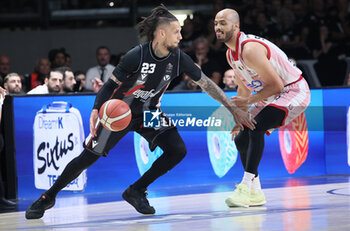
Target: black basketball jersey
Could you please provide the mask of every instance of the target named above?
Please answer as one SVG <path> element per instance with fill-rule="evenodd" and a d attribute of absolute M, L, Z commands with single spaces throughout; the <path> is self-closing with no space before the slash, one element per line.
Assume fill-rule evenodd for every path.
<path fill-rule="evenodd" d="M 160 105 L 160 101 L 162 96 L 172 80 L 183 73 L 187 73 L 190 77 L 196 81 L 200 79 L 200 70 L 196 67 L 191 59 L 184 53 L 180 49 L 170 52 L 168 56 L 162 58 L 158 58 L 153 54 L 152 47 L 152 42 L 141 44 L 129 51 L 118 65 L 113 72 L 114 76 L 123 83 L 114 91 L 113 98 L 121 99 L 129 105 L 134 116 L 141 115 L 143 111 L 158 108 Z"/>

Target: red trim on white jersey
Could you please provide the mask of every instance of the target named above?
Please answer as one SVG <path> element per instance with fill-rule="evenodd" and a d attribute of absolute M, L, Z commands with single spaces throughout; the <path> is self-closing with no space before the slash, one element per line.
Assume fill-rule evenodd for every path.
<path fill-rule="evenodd" d="M 266 44 L 261 41 L 253 39 L 247 39 L 249 40 L 244 40 L 246 41 L 242 42 L 241 47 L 242 45 L 241 49 L 243 50 L 243 47 L 246 43 L 251 42 L 257 42 L 263 45 L 264 45 L 267 50 L 268 54 L 267 53 L 267 57 L 270 61 L 271 53 L 270 48 L 269 48 L 267 44 Z"/>

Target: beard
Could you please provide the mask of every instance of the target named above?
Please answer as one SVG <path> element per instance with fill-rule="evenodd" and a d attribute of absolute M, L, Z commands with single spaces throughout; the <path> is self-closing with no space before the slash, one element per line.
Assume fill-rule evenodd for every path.
<path fill-rule="evenodd" d="M 48 89 L 49 93 L 54 93 L 52 94 L 59 93 L 60 93 L 61 89 L 60 88 L 52 87 L 48 86 Z"/>
<path fill-rule="evenodd" d="M 20 87 L 16 87 L 12 89 L 9 89 L 9 93 L 12 94 L 18 94 L 22 93 L 22 89 Z"/>
<path fill-rule="evenodd" d="M 179 46 L 177 44 L 176 46 L 172 45 L 168 45 L 166 40 L 165 42 L 164 40 L 163 46 L 170 52 L 176 52 L 177 51 Z"/>
<path fill-rule="evenodd" d="M 176 52 L 178 50 L 178 46 L 168 46 L 166 47 L 169 52 Z"/>
<path fill-rule="evenodd" d="M 217 38 L 218 41 L 223 42 L 225 43 L 230 41 L 232 38 L 234 34 L 234 29 L 232 28 L 231 30 L 225 33 L 225 37 L 223 38 Z"/>

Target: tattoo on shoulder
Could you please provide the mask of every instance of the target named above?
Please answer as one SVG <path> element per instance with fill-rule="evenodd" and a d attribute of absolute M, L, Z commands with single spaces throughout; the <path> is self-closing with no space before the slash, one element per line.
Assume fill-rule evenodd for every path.
<path fill-rule="evenodd" d="M 120 85 L 121 83 L 113 74 L 110 78 L 117 84 Z"/>

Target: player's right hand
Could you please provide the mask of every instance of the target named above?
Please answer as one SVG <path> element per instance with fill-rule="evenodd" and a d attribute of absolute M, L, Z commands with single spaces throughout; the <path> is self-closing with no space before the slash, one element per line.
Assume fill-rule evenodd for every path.
<path fill-rule="evenodd" d="M 98 111 L 97 109 L 93 109 L 91 113 L 89 122 L 90 126 L 90 132 L 93 138 L 94 137 L 97 135 L 96 130 L 96 125 L 98 117 Z"/>

